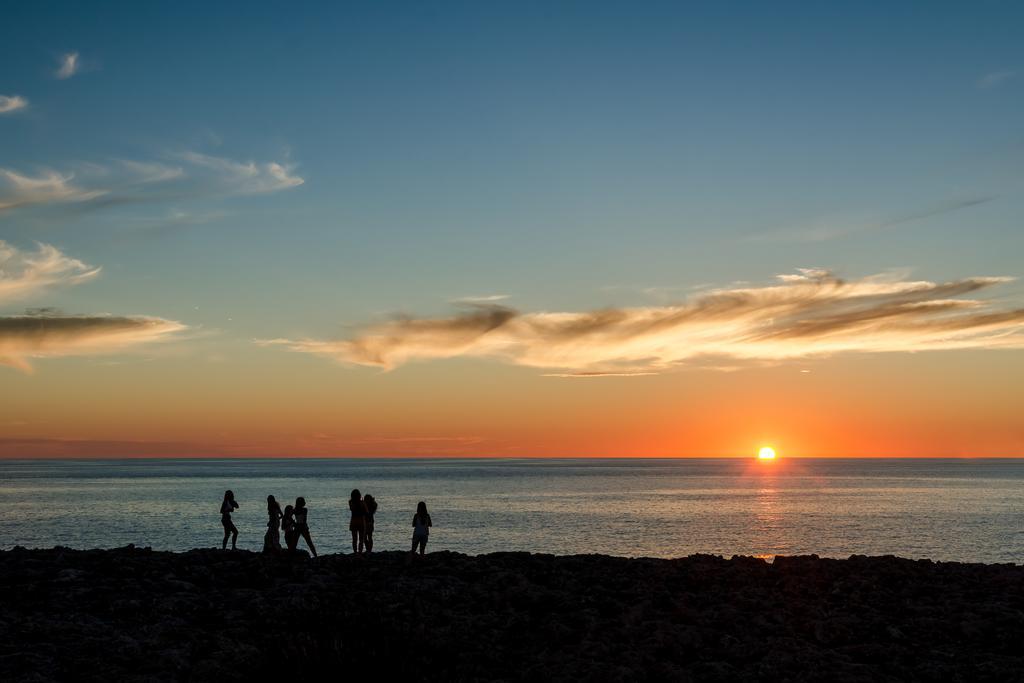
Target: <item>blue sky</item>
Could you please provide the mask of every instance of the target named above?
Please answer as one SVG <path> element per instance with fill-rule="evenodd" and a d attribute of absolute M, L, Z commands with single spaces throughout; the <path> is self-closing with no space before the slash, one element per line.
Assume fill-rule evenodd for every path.
<path fill-rule="evenodd" d="M 851 279 L 894 270 L 935 282 L 975 276 L 1020 276 L 1024 206 L 1024 7 L 1010 2 L 945 3 L 312 3 L 296 7 L 267 3 L 33 3 L 4 8 L 0 32 L 0 96 L 22 98 L 28 105 L 0 116 L 0 168 L 36 178 L 50 171 L 102 196 L 47 201 L 0 211 L 0 239 L 24 251 L 40 241 L 103 271 L 86 286 L 62 288 L 4 306 L 7 314 L 42 305 L 76 313 L 144 314 L 174 320 L 210 334 L 193 342 L 250 358 L 286 353 L 253 346 L 252 339 L 335 338 L 386 314 L 445 315 L 456 298 L 507 295 L 506 303 L 525 311 L 573 311 L 680 301 L 705 288 L 764 282 L 800 267 L 824 268 Z M 268 164 L 278 164 L 288 183 L 244 187 L 233 173 L 251 161 L 261 183 L 274 181 Z M 182 173 L 168 183 L 147 179 L 125 161 Z M 77 53 L 75 74 L 57 78 L 62 57 Z M 999 295 L 1020 295 L 1019 283 L 1006 283 Z"/>
<path fill-rule="evenodd" d="M 384 4 L 369 8 L 328 4 L 288 13 L 266 6 L 175 3 L 139 8 L 33 4 L 7 11 L 0 91 L 29 97 L 29 111 L 2 120 L 3 164 L 18 169 L 121 158 L 152 159 L 190 148 L 239 160 L 293 160 L 306 184 L 294 191 L 209 206 L 186 201 L 97 212 L 73 222 L 47 216 L 41 229 L 22 216 L 5 220 L 4 232 L 21 240 L 43 237 L 102 263 L 112 251 L 127 268 L 151 269 L 142 253 L 169 249 L 191 259 L 213 258 L 224 275 L 275 265 L 316 289 L 320 274 L 365 283 L 360 296 L 376 299 L 362 312 L 501 290 L 540 305 L 593 305 L 603 285 L 670 286 L 762 278 L 803 265 L 837 267 L 854 274 L 910 265 L 954 276 L 1015 266 L 1007 247 L 1019 245 L 1022 80 L 1021 11 L 1011 3 L 837 5 L 716 3 L 709 5 L 583 3 L 558 7 Z M 990 203 L 876 231 L 807 244 L 798 239 L 744 242 L 747 235 L 808 231 L 844 223 L 853 230 L 962 201 L 995 196 Z M 123 234 L 159 218 L 160 210 L 228 214 L 178 238 L 133 244 Z M 79 51 L 84 71 L 71 79 L 55 82 L 50 73 L 59 54 Z M 978 87 L 986 75 L 1014 72 L 991 88 Z"/>

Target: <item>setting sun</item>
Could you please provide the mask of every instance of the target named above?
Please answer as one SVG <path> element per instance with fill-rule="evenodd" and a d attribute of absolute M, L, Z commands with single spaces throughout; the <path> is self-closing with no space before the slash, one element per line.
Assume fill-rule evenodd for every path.
<path fill-rule="evenodd" d="M 769 447 L 762 447 L 759 451 L 758 455 L 758 459 L 763 460 L 772 460 L 776 458 L 776 454 L 773 448 Z"/>

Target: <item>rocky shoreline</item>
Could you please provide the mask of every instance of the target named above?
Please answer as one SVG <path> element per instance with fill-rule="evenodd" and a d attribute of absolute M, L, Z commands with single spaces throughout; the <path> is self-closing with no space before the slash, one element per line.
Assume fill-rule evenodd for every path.
<path fill-rule="evenodd" d="M 264 680 L 279 677 L 408 677 L 414 680 L 780 680 L 879 681 L 1024 680 L 1024 566 L 948 563 L 856 556 L 843 560 L 780 556 L 771 564 L 755 558 L 700 556 L 669 560 L 503 553 L 472 557 L 440 551 L 412 561 L 402 552 L 311 558 L 212 550 L 169 553 L 129 547 L 115 550 L 12 550 L 0 552 L 0 681 Z"/>

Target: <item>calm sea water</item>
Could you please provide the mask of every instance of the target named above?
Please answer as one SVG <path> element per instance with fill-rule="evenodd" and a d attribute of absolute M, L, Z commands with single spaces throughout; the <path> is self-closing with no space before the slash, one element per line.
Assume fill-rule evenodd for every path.
<path fill-rule="evenodd" d="M 233 515 L 240 532 L 239 547 L 256 550 L 262 548 L 267 493 L 284 503 L 302 494 L 309 503 L 311 533 L 321 553 L 350 550 L 346 501 L 352 487 L 374 495 L 380 504 L 376 519 L 376 549 L 407 549 L 416 502 L 426 500 L 435 523 L 427 551 L 446 549 L 469 553 L 516 550 L 561 554 L 596 553 L 629 556 L 677 557 L 695 553 L 766 555 L 814 553 L 831 558 L 859 554 L 894 554 L 915 558 L 994 562 L 1024 562 L 1024 460 L 784 460 L 769 464 L 740 460 L 257 460 L 0 461 L 0 547 L 114 547 L 129 544 L 172 550 L 219 546 L 222 535 L 219 507 L 224 489 L 233 488 L 241 508 Z"/>

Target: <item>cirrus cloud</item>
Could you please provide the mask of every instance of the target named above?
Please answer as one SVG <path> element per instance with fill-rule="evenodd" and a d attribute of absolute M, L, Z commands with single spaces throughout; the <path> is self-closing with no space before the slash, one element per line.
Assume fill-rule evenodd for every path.
<path fill-rule="evenodd" d="M 95 278 L 100 272 L 101 268 L 88 265 L 77 259 L 68 257 L 55 247 L 51 245 L 39 243 L 35 251 L 23 251 L 0 239 L 0 303 L 29 297 L 51 287 L 66 285 L 77 285 Z"/>
<path fill-rule="evenodd" d="M 293 351 L 320 355 L 348 364 L 392 369 L 410 361 L 462 357 L 491 357 L 524 366 L 561 371 L 557 376 L 636 375 L 657 372 L 715 357 L 744 361 L 774 361 L 851 352 L 899 352 L 985 348 L 1024 348 L 1024 308 L 1001 309 L 987 301 L 961 297 L 1009 281 L 1002 277 L 977 277 L 942 283 L 896 279 L 887 275 L 846 281 L 822 269 L 808 269 L 779 277 L 778 283 L 758 287 L 740 286 L 710 291 L 681 304 L 669 306 L 601 309 L 592 311 L 523 313 L 500 305 L 475 305 L 454 316 L 434 318 L 403 317 L 367 327 L 347 340 L 288 339 L 258 340 L 261 345 L 280 345 Z"/>
<path fill-rule="evenodd" d="M 304 183 L 304 179 L 295 173 L 296 165 L 276 162 L 244 162 L 192 152 L 172 156 L 177 163 L 171 164 L 161 161 L 117 160 L 113 163 L 78 163 L 73 170 L 62 172 L 44 168 L 35 174 L 0 167 L 0 213 L 23 207 L 54 204 L 73 204 L 75 212 L 88 211 L 112 206 L 272 193 L 296 187 Z"/>
<path fill-rule="evenodd" d="M 78 204 L 77 212 L 112 206 L 164 202 L 172 200 L 223 198 L 232 196 L 266 194 L 297 187 L 306 181 L 296 174 L 295 164 L 272 162 L 244 162 L 192 152 L 169 156 L 177 163 L 170 164 L 162 160 L 117 160 L 111 163 L 80 163 L 73 165 L 73 170 L 62 172 L 47 168 L 41 169 L 34 174 L 0 167 L 0 213 L 21 207 L 54 204 Z"/>
<path fill-rule="evenodd" d="M 0 211 L 7 210 L 29 205 L 59 202 L 78 202 L 93 199 L 105 194 L 109 191 L 103 188 L 85 189 L 73 183 L 75 173 L 62 174 L 52 170 L 44 170 L 41 174 L 34 176 L 8 169 L 0 168 Z"/>
<path fill-rule="evenodd" d="M 305 180 L 294 173 L 295 165 L 273 162 L 258 163 L 253 161 L 241 162 L 191 151 L 180 155 L 185 161 L 216 173 L 218 178 L 227 186 L 242 194 L 259 194 L 273 192 L 300 186 Z"/>

